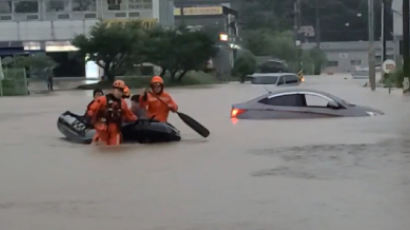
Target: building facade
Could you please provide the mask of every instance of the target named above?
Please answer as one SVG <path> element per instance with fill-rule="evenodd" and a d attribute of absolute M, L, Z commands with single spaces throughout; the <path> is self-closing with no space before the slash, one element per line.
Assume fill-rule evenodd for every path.
<path fill-rule="evenodd" d="M 188 29 L 202 31 L 206 32 L 212 36 L 219 39 L 218 46 L 219 50 L 216 57 L 211 61 L 218 77 L 222 79 L 225 76 L 230 76 L 237 50 L 239 47 L 237 44 L 239 40 L 239 35 L 237 19 L 238 19 L 238 13 L 231 8 L 231 1 L 225 0 L 176 0 L 174 13 L 176 26 L 186 26 Z"/>
<path fill-rule="evenodd" d="M 62 55 L 54 54 L 56 61 L 66 62 L 70 52 L 77 50 L 71 45 L 71 41 L 76 35 L 83 34 L 88 34 L 93 25 L 100 21 L 113 20 L 125 20 L 132 19 L 145 21 L 148 23 L 159 23 L 163 26 L 168 27 L 174 26 L 174 14 L 173 16 L 174 5 L 172 0 L 0 0 L 0 56 L 5 56 L 33 52 L 59 53 Z"/>
<path fill-rule="evenodd" d="M 353 72 L 357 70 L 364 69 L 368 68 L 368 51 L 369 43 L 366 41 L 353 41 L 349 42 L 321 42 L 321 49 L 326 55 L 328 61 L 327 66 L 323 68 L 325 72 L 334 73 L 346 73 Z M 382 60 L 382 51 L 381 42 L 375 42 L 376 54 L 376 64 L 380 67 Z M 394 56 L 394 52 L 395 48 L 393 41 L 387 41 L 387 58 L 391 60 Z M 303 49 L 311 49 L 317 46 L 315 43 L 305 43 L 301 45 Z"/>
<path fill-rule="evenodd" d="M 121 19 L 157 20 L 161 25 L 168 26 L 173 26 L 173 2 L 166 0 L 2 0 L 0 3 L 0 31 L 2 31 L 0 37 L 1 47 L 5 47 L 7 43 L 14 43 L 23 42 L 27 49 L 35 49 L 39 45 L 43 48 L 47 48 L 47 42 L 66 42 L 71 40 L 75 35 L 88 33 L 91 27 L 100 20 Z M 54 48 L 59 44 L 54 43 Z"/>

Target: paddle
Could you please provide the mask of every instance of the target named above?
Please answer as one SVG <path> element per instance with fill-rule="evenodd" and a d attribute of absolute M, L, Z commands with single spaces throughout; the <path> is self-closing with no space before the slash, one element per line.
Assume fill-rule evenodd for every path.
<path fill-rule="evenodd" d="M 206 138 L 207 137 L 210 135 L 210 131 L 202 125 L 197 121 L 188 115 L 181 112 L 176 111 L 177 114 L 181 120 L 195 131 L 202 136 Z M 160 98 L 159 97 L 148 90 L 146 92 L 150 93 L 151 95 L 155 97 L 164 104 L 168 106 L 169 105 Z"/>

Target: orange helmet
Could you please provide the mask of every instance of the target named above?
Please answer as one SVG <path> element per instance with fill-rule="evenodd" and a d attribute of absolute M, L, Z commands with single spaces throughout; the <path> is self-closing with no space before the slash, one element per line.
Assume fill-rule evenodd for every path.
<path fill-rule="evenodd" d="M 164 82 L 162 78 L 163 77 L 158 76 L 154 76 L 151 80 L 151 84 L 158 83 L 162 85 L 164 84 Z"/>
<path fill-rule="evenodd" d="M 115 82 L 114 80 L 113 87 L 114 88 L 116 88 L 124 90 L 126 87 L 126 85 L 124 81 L 120 80 L 116 80 Z"/>
<path fill-rule="evenodd" d="M 123 91 L 123 97 L 125 98 L 129 98 L 131 94 L 130 95 L 130 90 L 128 86 L 125 86 L 124 90 Z"/>

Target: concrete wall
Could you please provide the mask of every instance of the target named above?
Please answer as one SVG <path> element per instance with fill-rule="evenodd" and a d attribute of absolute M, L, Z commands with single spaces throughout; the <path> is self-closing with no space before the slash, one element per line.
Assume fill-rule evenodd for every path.
<path fill-rule="evenodd" d="M 175 26 L 174 7 L 174 1 L 169 1 L 159 0 L 159 7 L 158 11 L 154 10 L 154 12 L 158 12 L 159 13 L 158 18 L 162 26 L 167 27 L 173 27 Z"/>
<path fill-rule="evenodd" d="M 129 9 L 128 0 L 123 0 L 119 10 L 108 10 L 107 0 L 97 0 L 96 5 L 96 11 L 79 12 L 72 10 L 72 0 L 63 0 L 68 3 L 66 8 L 58 12 L 49 12 L 46 8 L 46 0 L 39 0 L 39 13 L 22 14 L 12 13 L 11 14 L 5 13 L 0 14 L 0 17 L 10 16 L 11 20 L 0 20 L 0 42 L 9 41 L 42 41 L 71 40 L 75 35 L 88 33 L 91 27 L 100 19 L 123 18 L 148 19 L 156 18 L 165 26 L 173 26 L 174 22 L 173 17 L 173 0 L 153 0 L 151 9 Z M 39 19 L 27 20 L 27 17 L 37 15 Z M 66 15 L 67 19 L 58 19 L 59 15 Z"/>

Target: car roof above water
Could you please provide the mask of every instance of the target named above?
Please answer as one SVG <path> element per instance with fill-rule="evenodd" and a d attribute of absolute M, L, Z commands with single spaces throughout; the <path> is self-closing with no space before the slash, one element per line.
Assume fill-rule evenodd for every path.
<path fill-rule="evenodd" d="M 337 101 L 344 104 L 346 103 L 345 101 L 335 96 L 325 92 L 318 90 L 309 89 L 299 88 L 288 88 L 290 89 L 277 90 L 270 92 L 260 97 L 267 97 L 276 95 L 287 94 L 304 94 L 308 93 L 315 94 L 320 94 L 324 96 L 328 97 Z"/>
<path fill-rule="evenodd" d="M 296 76 L 296 74 L 292 73 L 255 73 L 249 76 L 254 77 L 278 77 L 291 75 Z"/>

